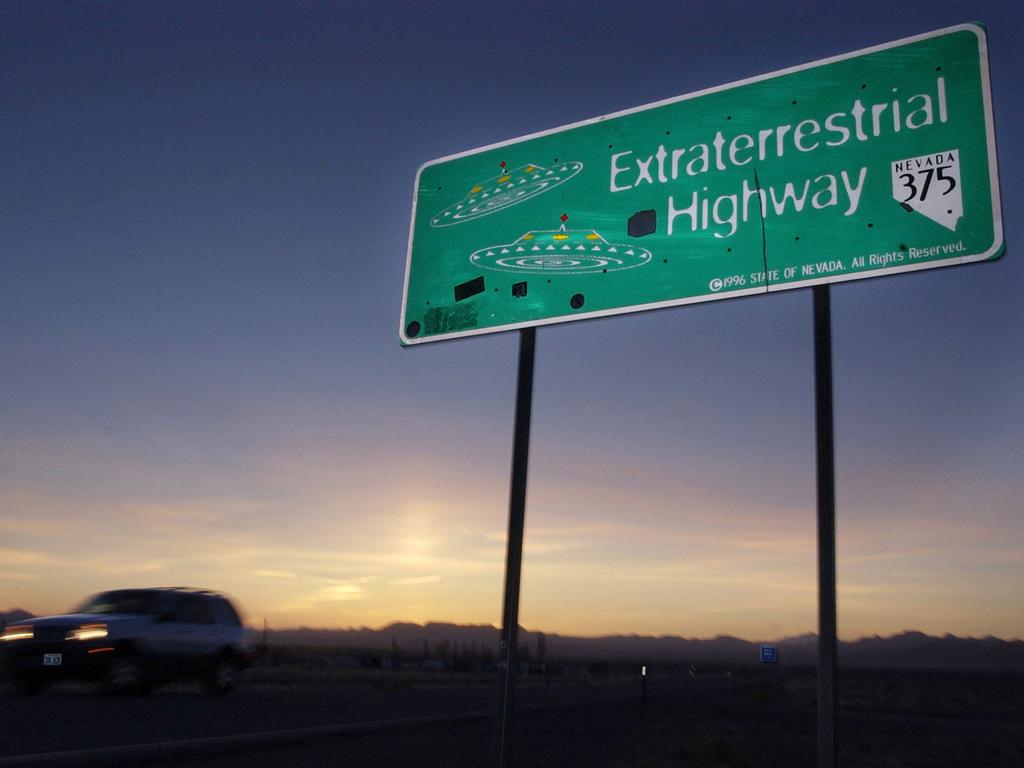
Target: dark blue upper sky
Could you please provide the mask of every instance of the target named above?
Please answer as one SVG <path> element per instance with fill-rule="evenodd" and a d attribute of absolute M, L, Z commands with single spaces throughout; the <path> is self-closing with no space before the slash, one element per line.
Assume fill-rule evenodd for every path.
<path fill-rule="evenodd" d="M 0 9 L 0 533 L 0 606 L 47 610 L 119 582 L 202 582 L 237 592 L 251 612 L 284 623 L 358 624 L 400 619 L 498 620 L 517 337 L 508 333 L 402 350 L 397 336 L 414 174 L 427 159 L 973 19 L 987 24 L 1007 249 L 998 262 L 844 284 L 833 287 L 841 633 L 919 629 L 1022 636 L 1019 584 L 1024 583 L 1023 268 L 1016 246 L 1023 208 L 1021 5 L 1001 2 L 719 3 L 646 2 L 416 3 L 6 2 Z M 776 635 L 814 627 L 814 484 L 810 291 L 802 291 L 542 328 L 538 352 L 523 622 L 542 629 Z"/>

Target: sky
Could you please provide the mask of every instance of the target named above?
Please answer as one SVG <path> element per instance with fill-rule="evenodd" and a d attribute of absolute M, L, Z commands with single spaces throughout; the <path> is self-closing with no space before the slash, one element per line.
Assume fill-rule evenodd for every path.
<path fill-rule="evenodd" d="M 843 639 L 912 630 L 1024 639 L 1024 318 L 1018 224 L 1024 218 L 1021 5 L 1007 2 L 528 2 L 518 3 L 108 2 L 69 0 L 0 4 L 0 607 L 52 614 L 107 588 L 184 584 L 226 591 L 253 625 L 340 627 L 435 621 L 500 623 L 518 336 L 507 332 L 402 349 L 398 335 L 414 179 L 420 164 L 442 156 L 967 21 L 987 25 L 1006 248 L 998 261 L 840 284 L 832 287 L 837 485 L 838 629 Z M 585 635 L 630 633 L 770 639 L 817 630 L 811 291 L 801 290 L 544 327 L 538 333 L 520 624 L 532 630 Z"/>

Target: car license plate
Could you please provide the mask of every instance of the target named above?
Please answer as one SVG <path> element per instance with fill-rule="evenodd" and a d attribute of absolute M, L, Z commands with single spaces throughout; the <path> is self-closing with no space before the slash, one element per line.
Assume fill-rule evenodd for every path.
<path fill-rule="evenodd" d="M 62 662 L 62 654 L 58 653 L 51 653 L 47 654 L 44 654 L 43 661 L 43 666 L 61 666 Z"/>

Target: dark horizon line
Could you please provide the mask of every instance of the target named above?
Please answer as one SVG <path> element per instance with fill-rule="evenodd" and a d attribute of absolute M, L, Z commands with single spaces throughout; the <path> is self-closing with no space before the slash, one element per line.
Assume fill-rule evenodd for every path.
<path fill-rule="evenodd" d="M 519 624 L 519 631 L 532 635 L 543 634 L 547 636 L 585 640 L 600 640 L 620 638 L 629 639 L 674 639 L 701 642 L 729 639 L 750 643 L 772 643 L 802 640 L 819 637 L 817 632 L 809 631 L 767 639 L 763 638 L 751 639 L 725 633 L 702 637 L 690 637 L 673 633 L 637 633 L 579 634 L 530 629 Z M 407 626 L 425 629 L 429 626 L 446 626 L 489 630 L 499 632 L 500 628 L 492 624 L 463 623 L 431 620 L 424 623 L 413 621 L 395 620 L 377 627 L 367 626 L 311 626 L 307 625 L 279 627 L 267 626 L 268 632 L 311 631 L 334 632 L 357 632 L 361 631 L 382 632 L 397 626 Z M 909 635 L 916 635 L 939 639 L 951 638 L 963 640 L 998 640 L 1004 642 L 1024 642 L 1024 637 L 1005 638 L 990 633 L 983 635 L 958 635 L 954 633 L 932 634 L 916 629 L 904 629 L 888 635 L 878 634 L 864 635 L 851 639 L 839 637 L 840 642 L 855 642 L 879 639 L 888 640 Z M 261 626 L 246 624 L 251 629 L 258 632 L 264 631 Z"/>
<path fill-rule="evenodd" d="M 819 637 L 816 631 L 799 632 L 770 639 L 762 638 L 752 639 L 724 633 L 701 637 L 690 637 L 674 633 L 628 633 L 616 632 L 601 634 L 582 634 L 530 629 L 520 624 L 519 629 L 522 633 L 581 640 L 634 639 L 675 639 L 693 642 L 707 642 L 726 639 L 737 640 L 748 643 L 774 643 L 798 641 Z M 431 626 L 446 626 L 499 632 L 500 628 L 492 624 L 474 623 L 461 623 L 452 621 L 432 620 L 421 622 L 397 619 L 375 627 L 367 625 L 355 626 L 316 626 L 304 625 L 277 627 L 245 623 L 246 628 L 255 632 L 263 632 L 265 627 L 269 632 L 307 631 L 324 632 L 383 632 L 400 625 L 425 629 Z M 879 639 L 888 640 L 909 635 L 916 635 L 938 639 L 950 638 L 964 640 L 998 640 L 1004 642 L 1024 642 L 1024 637 L 1006 638 L 990 633 L 983 635 L 958 635 L 948 631 L 941 634 L 932 634 L 916 629 L 906 628 L 888 635 L 877 633 L 870 635 L 862 635 L 852 639 L 840 637 L 840 642 L 849 643 Z M 0 617 L 23 612 L 33 618 L 59 614 L 36 614 L 25 609 L 14 607 L 0 612 Z"/>

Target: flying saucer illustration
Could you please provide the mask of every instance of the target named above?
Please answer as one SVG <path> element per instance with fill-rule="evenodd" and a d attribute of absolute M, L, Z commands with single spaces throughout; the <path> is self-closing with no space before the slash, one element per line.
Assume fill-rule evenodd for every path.
<path fill-rule="evenodd" d="M 612 244 L 594 230 L 576 229 L 568 230 L 564 224 L 557 230 L 531 230 L 512 243 L 481 248 L 471 254 L 470 262 L 481 268 L 514 273 L 576 274 L 609 272 L 643 266 L 651 261 L 652 255 L 648 249 L 631 244 Z"/>
<path fill-rule="evenodd" d="M 562 163 L 549 169 L 536 164 L 528 164 L 507 171 L 502 163 L 502 171 L 495 176 L 474 185 L 464 198 L 440 212 L 431 219 L 431 225 L 435 227 L 451 226 L 469 221 L 503 210 L 548 191 L 573 178 L 583 167 L 583 163 L 574 161 Z"/>

